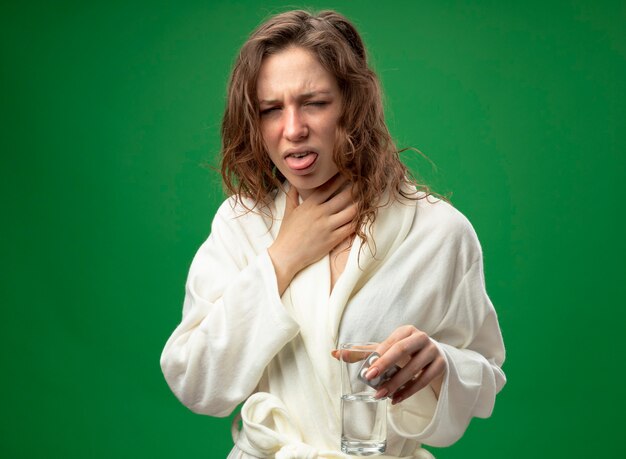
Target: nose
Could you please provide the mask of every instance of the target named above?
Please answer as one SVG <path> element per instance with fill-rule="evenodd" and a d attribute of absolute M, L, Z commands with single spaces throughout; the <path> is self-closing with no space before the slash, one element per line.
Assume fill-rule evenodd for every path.
<path fill-rule="evenodd" d="M 305 119 L 297 109 L 289 109 L 285 110 L 285 114 L 284 137 L 290 141 L 298 141 L 307 137 L 308 133 L 308 127 Z"/>

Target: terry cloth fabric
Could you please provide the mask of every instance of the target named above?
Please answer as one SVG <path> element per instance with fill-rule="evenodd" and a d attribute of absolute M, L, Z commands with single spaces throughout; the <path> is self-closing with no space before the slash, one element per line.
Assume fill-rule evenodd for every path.
<path fill-rule="evenodd" d="M 242 401 L 242 432 L 235 431 L 235 446 L 229 457 L 326 458 L 346 457 L 339 452 L 340 432 L 340 393 L 339 364 L 329 353 L 342 341 L 382 341 L 397 327 L 408 323 L 427 333 L 445 356 L 446 371 L 438 400 L 430 386 L 399 404 L 389 407 L 388 457 L 432 458 L 420 445 L 448 446 L 461 437 L 473 416 L 486 417 L 491 414 L 497 393 L 506 382 L 501 367 L 504 360 L 504 347 L 495 311 L 485 291 L 481 248 L 470 222 L 449 204 L 430 198 L 396 201 L 380 209 L 366 248 L 358 238 L 353 244 L 344 270 L 331 292 L 329 256 L 324 257 L 297 274 L 281 298 L 278 294 L 275 273 L 267 249 L 277 237 L 285 207 L 286 193 L 278 192 L 272 205 L 263 212 L 247 212 L 231 198 L 221 206 L 213 222 L 211 234 L 196 255 L 189 272 L 182 320 L 167 342 L 161 357 L 161 366 L 167 382 L 177 397 L 194 412 L 215 416 L 228 416 Z"/>

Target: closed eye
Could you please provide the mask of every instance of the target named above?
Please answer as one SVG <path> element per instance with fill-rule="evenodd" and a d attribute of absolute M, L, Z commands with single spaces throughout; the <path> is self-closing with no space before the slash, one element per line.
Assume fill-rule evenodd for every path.
<path fill-rule="evenodd" d="M 260 114 L 261 116 L 269 114 L 277 110 L 279 110 L 279 107 L 271 107 L 263 110 L 261 110 Z"/>
<path fill-rule="evenodd" d="M 309 102 L 305 105 L 319 106 L 323 106 L 328 104 L 328 102 L 324 101 L 317 101 L 313 102 Z"/>

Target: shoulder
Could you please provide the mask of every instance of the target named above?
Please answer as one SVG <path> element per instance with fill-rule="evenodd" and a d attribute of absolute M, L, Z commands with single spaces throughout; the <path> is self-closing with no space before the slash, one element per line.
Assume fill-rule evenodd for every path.
<path fill-rule="evenodd" d="M 261 204 L 249 198 L 238 195 L 233 195 L 229 197 L 221 204 L 216 213 L 216 217 L 227 220 L 254 218 L 261 216 L 270 216 L 275 206 L 273 202 L 269 205 L 265 204 Z"/>
<path fill-rule="evenodd" d="M 236 195 L 232 195 L 222 202 L 216 213 L 216 217 L 220 217 L 222 219 L 229 220 L 242 217 L 254 210 L 255 206 L 255 202 L 250 199 Z"/>
<path fill-rule="evenodd" d="M 416 220 L 423 224 L 433 227 L 450 234 L 455 234 L 462 235 L 468 233 L 476 234 L 468 218 L 451 204 L 443 199 L 430 195 L 422 195 L 416 202 L 417 209 L 416 216 Z"/>
<path fill-rule="evenodd" d="M 469 233 L 475 234 L 472 226 L 468 219 L 463 214 L 447 201 L 434 195 L 429 194 L 424 191 L 416 189 L 413 184 L 405 184 L 401 192 L 401 197 L 396 197 L 395 202 L 398 204 L 415 208 L 415 220 L 414 225 L 422 229 L 442 231 L 450 235 L 456 234 L 461 235 Z"/>
<path fill-rule="evenodd" d="M 237 195 L 233 195 L 228 198 L 221 204 L 216 213 L 212 225 L 212 233 L 224 231 L 238 233 L 264 234 L 271 225 L 273 218 L 275 206 L 272 202 L 270 205 L 260 205 L 251 199 Z"/>
<path fill-rule="evenodd" d="M 482 252 L 478 237 L 472 224 L 466 216 L 447 201 L 430 195 L 421 195 L 415 202 L 416 208 L 414 224 L 412 233 L 421 240 L 428 241 L 434 244 L 446 246 L 450 249 L 466 256 L 470 259 L 477 259 L 482 256 Z"/>

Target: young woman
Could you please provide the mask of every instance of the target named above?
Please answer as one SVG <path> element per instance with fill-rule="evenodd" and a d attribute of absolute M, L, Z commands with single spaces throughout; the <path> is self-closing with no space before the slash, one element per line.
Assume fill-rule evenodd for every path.
<path fill-rule="evenodd" d="M 208 240 L 201 246 L 190 268 L 182 320 L 167 342 L 161 358 L 162 371 L 173 392 L 191 411 L 214 416 L 228 416 L 241 402 L 242 430 L 233 429 L 235 445 L 229 457 L 339 457 L 340 415 L 340 388 L 336 346 L 345 341 L 376 341 L 381 358 L 369 369 L 369 379 L 397 363 L 403 368 L 377 391 L 376 398 L 391 397 L 387 453 L 389 457 L 431 457 L 420 445 L 447 446 L 460 438 L 473 416 L 488 417 L 505 379 L 501 367 L 505 353 L 495 311 L 485 291 L 480 245 L 469 221 L 447 203 L 430 196 L 427 189 L 410 181 L 385 124 L 378 79 L 368 65 L 363 42 L 352 24 L 338 13 L 293 11 L 272 17 L 249 36 L 234 65 L 222 127 L 223 147 L 222 176 L 232 196 L 217 211 Z"/>

